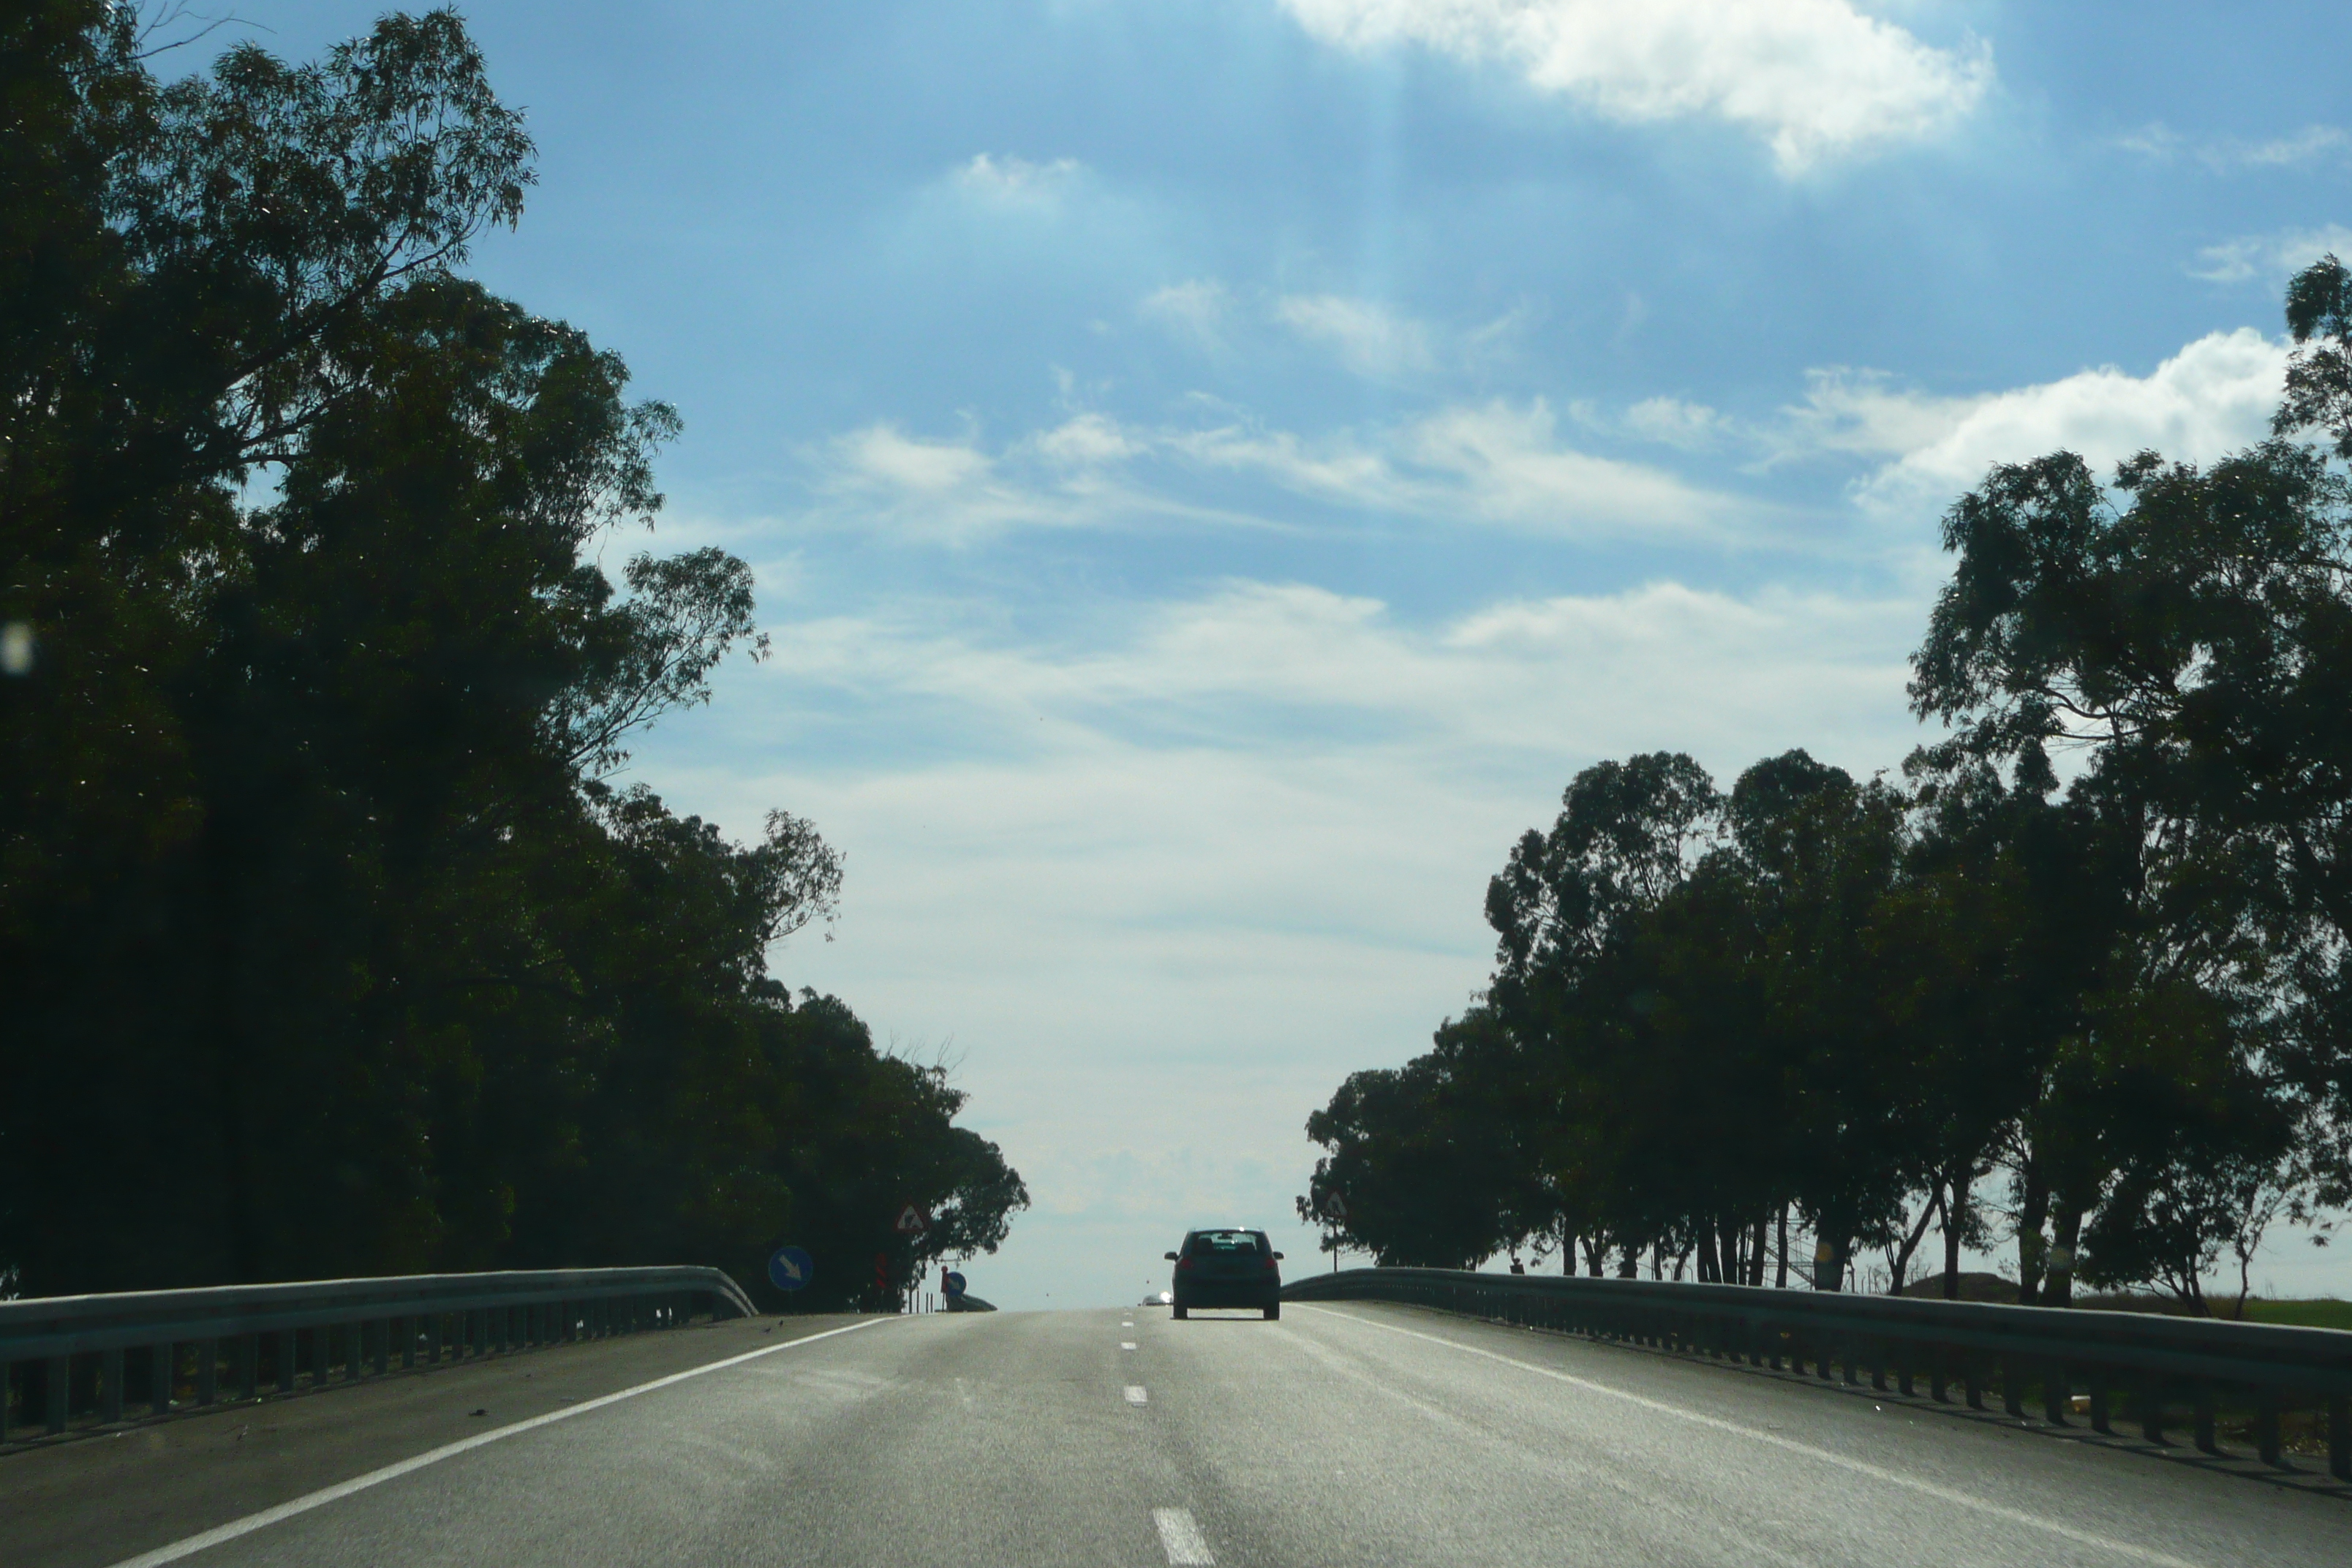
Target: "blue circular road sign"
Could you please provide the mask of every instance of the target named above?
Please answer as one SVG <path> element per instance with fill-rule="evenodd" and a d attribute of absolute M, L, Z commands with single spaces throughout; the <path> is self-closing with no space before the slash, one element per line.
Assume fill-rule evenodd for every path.
<path fill-rule="evenodd" d="M 774 1287 L 786 1291 L 794 1291 L 808 1286 L 814 1272 L 813 1259 L 805 1250 L 794 1246 L 787 1246 L 778 1248 L 769 1260 L 767 1268 L 768 1276 Z"/>
<path fill-rule="evenodd" d="M 950 1297 L 960 1297 L 965 1293 L 967 1283 L 965 1277 L 959 1271 L 950 1270 L 943 1275 L 942 1283 L 944 1293 Z"/>

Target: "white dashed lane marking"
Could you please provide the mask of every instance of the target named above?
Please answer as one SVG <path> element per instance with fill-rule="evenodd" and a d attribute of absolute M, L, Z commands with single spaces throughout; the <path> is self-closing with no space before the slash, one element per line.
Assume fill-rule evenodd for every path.
<path fill-rule="evenodd" d="M 1188 1510 L 1178 1508 L 1164 1508 L 1153 1510 L 1153 1518 L 1168 1563 L 1174 1568 L 1213 1568 L 1214 1559 L 1198 1526 Z"/>
<path fill-rule="evenodd" d="M 1148 1403 L 1147 1390 L 1141 1385 L 1126 1385 L 1124 1392 L 1126 1402 L 1131 1405 L 1140 1405 Z"/>
<path fill-rule="evenodd" d="M 1132 1342 L 1122 1342 L 1119 1348 L 1124 1352 L 1134 1352 L 1137 1348 L 1137 1344 Z"/>

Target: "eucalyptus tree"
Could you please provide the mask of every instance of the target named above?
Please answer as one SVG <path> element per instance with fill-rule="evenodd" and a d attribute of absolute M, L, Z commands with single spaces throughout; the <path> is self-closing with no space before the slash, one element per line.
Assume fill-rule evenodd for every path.
<path fill-rule="evenodd" d="M 663 405 L 632 400 L 620 358 L 460 274 L 469 241 L 520 216 L 532 148 L 454 12 L 392 16 L 309 65 L 240 46 L 182 80 L 159 81 L 133 10 L 96 0 L 43 0 L 0 16 L 0 618 L 32 631 L 32 668 L 0 679 L 0 1154 L 21 1174 L 0 1210 L 0 1268 L 37 1292 L 483 1264 L 669 1258 L 681 1245 L 740 1262 L 783 1224 L 861 1238 L 908 1198 L 944 1205 L 958 1245 L 992 1246 L 1025 1195 L 993 1148 L 952 1131 L 953 1090 L 882 1057 L 821 997 L 794 1004 L 766 971 L 773 942 L 833 907 L 842 866 L 810 825 L 781 813 L 749 847 L 608 780 L 637 729 L 699 700 L 730 650 L 761 651 L 749 567 L 716 550 L 630 558 L 616 585 L 597 564 L 604 542 L 654 518 L 653 456 L 678 422 Z"/>
<path fill-rule="evenodd" d="M 2063 1248 L 2111 1183 L 2139 1209 L 2173 1134 L 2141 1131 L 2228 1126 L 2241 1134 L 2198 1133 L 2212 1162 L 2289 1158 L 2264 1129 L 2283 1125 L 2323 1193 L 2345 1194 L 2339 1143 L 2352 1076 L 2345 938 L 2352 910 L 2352 742 L 2341 715 L 2352 678 L 2352 495 L 2329 457 L 2352 453 L 2345 270 L 2332 257 L 2305 270 L 2288 289 L 2288 325 L 2299 343 L 2272 438 L 2202 468 L 2144 452 L 2120 464 L 2105 485 L 2069 452 L 1996 469 L 1947 514 L 1945 542 L 1958 558 L 1914 664 L 1913 700 L 1920 713 L 1957 725 L 1954 753 L 2025 760 L 2063 748 L 2083 758 L 2067 795 L 2127 849 L 2129 911 L 2109 956 L 2111 973 L 2057 1064 L 2044 1103 L 2083 1108 L 2048 1123 L 2055 1245 Z M 2020 1219 L 2029 1285 L 2039 1271 L 2037 1191 L 2022 1186 Z M 2112 1223 L 2092 1227 L 2110 1278 L 2126 1232 Z M 2267 1110 L 2223 1109 L 2250 1094 Z"/>
<path fill-rule="evenodd" d="M 1370 1252 L 1382 1264 L 1467 1268 L 1543 1231 L 1550 1217 L 1539 1172 L 1522 1146 L 1529 1132 L 1546 1124 L 1542 1110 L 1528 1103 L 1526 1077 L 1512 1068 L 1513 1047 L 1504 1022 L 1488 1008 L 1475 1007 L 1437 1029 L 1431 1050 L 1395 1068 L 1352 1073 L 1307 1123 L 1307 1136 L 1327 1152 L 1318 1159 L 1302 1210 L 1327 1217 L 1333 1242 Z"/>

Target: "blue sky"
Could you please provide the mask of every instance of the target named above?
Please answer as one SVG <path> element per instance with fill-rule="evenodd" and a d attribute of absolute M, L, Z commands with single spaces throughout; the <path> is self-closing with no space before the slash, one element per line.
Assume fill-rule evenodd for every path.
<path fill-rule="evenodd" d="M 638 772 L 676 804 L 749 832 L 772 804 L 813 817 L 849 860 L 836 940 L 780 951 L 781 974 L 841 994 L 901 1049 L 955 1057 L 975 1124 L 1003 1143 L 1038 1200 L 973 1289 L 1012 1306 L 1133 1300 L 1186 1223 L 1258 1221 L 1311 1253 L 1287 1214 L 1313 1158 L 1300 1125 L 1348 1070 L 1408 1058 L 1485 978 L 1484 880 L 1580 766 L 1640 749 L 1688 749 L 1722 775 L 1795 744 L 1861 772 L 1893 766 L 1920 737 L 1902 701 L 1903 668 L 1941 573 L 1936 518 L 1990 464 L 2069 446 L 2104 462 L 2145 446 L 2204 458 L 2260 435 L 2280 379 L 2279 284 L 2326 246 L 2352 251 L 2352 119 L 2339 86 L 2352 21 L 2339 5 L 2021 6 L 1908 0 L 997 0 L 976 5 L 515 4 L 467 8 L 502 97 L 527 109 L 541 175 L 520 231 L 483 241 L 474 268 L 497 289 L 585 328 L 687 422 L 660 468 L 671 504 L 656 544 L 723 543 L 756 563 L 774 658 L 725 669 L 715 703 L 650 735 Z M 247 37 L 301 57 L 366 26 L 376 5 L 248 0 Z M 2352 1288 L 2301 1247 L 2273 1260 L 2281 1289 Z"/>

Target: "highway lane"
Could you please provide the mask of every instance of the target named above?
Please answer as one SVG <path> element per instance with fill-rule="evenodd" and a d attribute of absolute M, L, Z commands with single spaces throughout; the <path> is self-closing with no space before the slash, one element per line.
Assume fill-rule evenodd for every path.
<path fill-rule="evenodd" d="M 174 1560 L 206 1568 L 237 1565 L 591 1564 L 2125 1564 L 2352 1563 L 2352 1502 L 1815 1386 L 1385 1305 L 1289 1306 L 1281 1322 L 1208 1314 L 1177 1324 L 1161 1310 L 877 1319 L 485 1443 Z"/>

